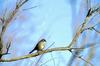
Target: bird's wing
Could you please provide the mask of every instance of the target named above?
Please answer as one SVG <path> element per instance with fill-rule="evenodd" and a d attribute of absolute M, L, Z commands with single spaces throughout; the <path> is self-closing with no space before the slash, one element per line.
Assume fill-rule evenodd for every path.
<path fill-rule="evenodd" d="M 37 48 L 38 44 L 37 44 L 34 49 L 29 52 L 30 55 L 33 51 L 37 50 Z"/>

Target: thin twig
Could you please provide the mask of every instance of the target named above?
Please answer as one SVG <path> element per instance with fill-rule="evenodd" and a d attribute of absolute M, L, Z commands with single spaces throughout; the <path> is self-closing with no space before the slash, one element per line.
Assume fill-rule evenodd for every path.
<path fill-rule="evenodd" d="M 51 55 L 54 65 L 55 66 L 55 60 L 51 51 Z"/>
<path fill-rule="evenodd" d="M 96 29 L 93 27 L 93 28 L 96 32 L 100 34 L 100 31 Z"/>
<path fill-rule="evenodd" d="M 92 66 L 94 66 L 92 63 L 84 59 L 83 59 L 81 56 L 77 57 L 91 65 Z"/>
<path fill-rule="evenodd" d="M 6 52 L 7 54 L 9 50 L 11 45 L 11 42 L 9 42 L 6 47 L 7 51 Z"/>
<path fill-rule="evenodd" d="M 38 66 L 39 61 L 40 61 L 44 54 L 42 54 L 39 58 L 35 65 Z M 52 46 L 55 42 L 53 42 L 46 50 Z"/>
<path fill-rule="evenodd" d="M 39 6 L 38 4 L 38 6 L 34 6 L 29 8 L 23 9 L 23 11 L 29 10 L 35 8 Z"/>
<path fill-rule="evenodd" d="M 73 56 L 74 56 L 86 62 L 92 66 L 94 66 L 92 63 L 82 58 L 82 56 L 79 56 L 79 52 L 76 53 L 78 54 L 73 54 L 73 52 L 71 52 Z"/>
<path fill-rule="evenodd" d="M 47 61 L 41 64 L 40 66 L 44 66 L 47 62 L 54 60 L 52 59 L 57 59 L 55 58 L 51 59 L 53 58 L 50 59 Z M 57 64 L 57 66 L 58 66 L 58 65 Z"/>
<path fill-rule="evenodd" d="M 100 25 L 100 22 L 98 23 L 93 26 L 86 28 L 83 29 L 83 31 L 88 30 L 94 30 L 98 33 L 100 33 L 100 31 L 99 31 L 94 27 L 97 26 L 99 23 Z"/>

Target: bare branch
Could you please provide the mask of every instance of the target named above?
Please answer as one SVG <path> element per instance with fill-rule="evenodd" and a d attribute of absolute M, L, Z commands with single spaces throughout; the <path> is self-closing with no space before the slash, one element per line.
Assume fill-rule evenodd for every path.
<path fill-rule="evenodd" d="M 91 16 L 95 13 L 100 13 L 100 4 L 95 5 L 94 7 L 90 8 L 88 12 L 86 17 L 90 17 Z"/>
<path fill-rule="evenodd" d="M 20 60 L 29 58 L 34 57 L 41 55 L 45 54 L 43 53 L 48 53 L 54 51 L 67 51 L 65 50 L 69 51 L 72 50 L 76 50 L 85 49 L 83 48 L 73 48 L 63 47 L 59 47 L 57 48 L 48 49 L 41 51 L 37 52 L 32 54 L 30 54 L 23 56 L 15 58 L 7 59 L 1 59 L 0 62 L 10 62 Z M 91 45 L 90 44 L 90 46 L 91 46 Z"/>
<path fill-rule="evenodd" d="M 29 10 L 35 8 L 39 6 L 38 4 L 38 6 L 34 6 L 29 8 L 23 9 L 23 11 Z"/>
<path fill-rule="evenodd" d="M 20 60 L 29 58 L 34 57 L 35 57 L 42 54 L 47 53 L 54 51 L 64 51 L 72 49 L 81 49 L 79 48 L 71 48 L 61 47 L 57 47 L 59 48 L 54 48 L 45 50 L 31 54 L 30 54 L 23 56 L 15 58 L 7 59 L 1 59 L 0 62 L 10 62 Z"/>
<path fill-rule="evenodd" d="M 79 56 L 79 52 L 77 50 L 76 53 L 71 52 L 74 57 L 75 55 L 75 59 L 76 57 L 86 62 L 92 66 L 94 66 L 92 63 L 82 58 L 82 56 Z"/>
<path fill-rule="evenodd" d="M 20 7 L 25 4 L 28 0 L 21 0 L 17 5 L 16 3 L 16 8 L 15 9 L 11 14 L 10 16 L 9 14 L 9 18 L 5 20 L 4 18 L 2 20 L 0 17 L 0 19 L 2 22 L 3 23 L 4 23 L 2 27 L 1 33 L 0 36 L 0 59 L 2 56 L 2 52 L 3 44 L 3 40 L 2 39 L 3 35 L 5 32 L 8 26 L 11 21 L 15 16 L 19 10 Z M 4 16 L 5 16 L 4 14 L 3 18 Z M 20 4 L 20 2 L 21 2 L 21 3 Z M 5 12 L 6 14 L 6 11 Z"/>
<path fill-rule="evenodd" d="M 90 8 L 86 17 L 86 18 L 82 24 L 81 28 L 77 31 L 74 37 L 68 47 L 72 47 L 72 45 L 75 45 L 79 37 L 82 33 L 83 32 L 85 27 L 86 27 L 86 25 L 89 21 L 91 16 L 96 12 L 100 13 L 100 5 L 97 5 L 92 8 Z"/>
<path fill-rule="evenodd" d="M 96 29 L 93 27 L 93 31 L 94 30 L 98 33 L 100 34 L 100 31 Z"/>
<path fill-rule="evenodd" d="M 77 57 L 86 62 L 92 66 L 94 66 L 92 63 L 86 60 L 80 56 L 77 56 Z"/>
<path fill-rule="evenodd" d="M 46 63 L 53 60 L 53 59 L 57 59 L 56 58 L 52 58 L 48 60 L 40 65 L 41 66 L 45 65 Z M 55 66 L 55 65 L 54 64 L 54 66 Z M 58 66 L 58 65 L 57 64 L 57 66 Z"/>
<path fill-rule="evenodd" d="M 11 45 L 11 42 L 9 42 L 6 47 L 7 51 L 6 52 L 7 54 L 9 50 Z"/>
<path fill-rule="evenodd" d="M 83 29 L 83 31 L 88 30 L 94 30 L 98 33 L 100 33 L 100 31 L 99 31 L 95 28 L 99 23 L 100 25 L 100 22 L 98 23 L 93 26 L 86 28 Z"/>

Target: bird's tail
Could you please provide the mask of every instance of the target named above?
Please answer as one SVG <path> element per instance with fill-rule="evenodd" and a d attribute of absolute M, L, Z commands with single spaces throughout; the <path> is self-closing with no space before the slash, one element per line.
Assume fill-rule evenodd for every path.
<path fill-rule="evenodd" d="M 28 53 L 31 54 L 35 49 L 35 48 Z"/>

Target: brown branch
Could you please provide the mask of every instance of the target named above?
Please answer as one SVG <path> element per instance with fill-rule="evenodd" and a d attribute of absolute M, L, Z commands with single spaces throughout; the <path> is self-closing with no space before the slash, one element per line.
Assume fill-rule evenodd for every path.
<path fill-rule="evenodd" d="M 100 31 L 95 28 L 95 26 L 97 26 L 99 23 L 100 25 L 100 22 L 95 25 L 90 27 L 82 29 L 84 30 L 82 31 L 89 30 L 93 30 L 97 32 L 98 33 L 100 33 Z"/>
<path fill-rule="evenodd" d="M 25 3 L 29 1 L 30 0 L 20 0 L 19 5 L 18 3 L 18 8 L 25 4 Z"/>
<path fill-rule="evenodd" d="M 11 46 L 11 40 L 8 44 L 7 42 L 6 50 L 7 49 L 6 53 L 8 54 L 8 52 Z"/>
<path fill-rule="evenodd" d="M 87 23 L 89 22 L 90 18 L 95 12 L 100 13 L 100 5 L 97 4 L 97 5 L 92 8 L 90 8 L 87 14 L 86 18 L 82 24 L 81 28 L 77 31 L 74 37 L 68 47 L 72 47 L 72 45 L 75 45 L 80 35 L 83 33 L 84 29 L 85 28 Z"/>
<path fill-rule="evenodd" d="M 90 50 L 88 54 L 88 56 L 86 60 L 89 62 L 91 62 L 91 61 L 95 55 L 95 48 L 93 47 L 91 48 L 90 49 Z M 88 66 L 87 62 L 86 64 L 85 62 L 84 66 Z M 91 63 L 90 63 L 90 64 L 94 65 Z"/>
<path fill-rule="evenodd" d="M 75 53 L 71 52 L 74 57 L 76 58 L 76 57 L 84 61 L 92 66 L 94 66 L 91 62 L 86 60 L 83 58 L 81 57 L 83 56 L 79 56 L 80 51 L 78 51 Z"/>
<path fill-rule="evenodd" d="M 10 62 L 24 59 L 35 57 L 40 55 L 44 55 L 42 54 L 47 53 L 55 51 L 64 51 L 77 50 L 82 50 L 89 47 L 92 47 L 94 45 L 90 45 L 87 47 L 84 46 L 80 48 L 70 48 L 66 47 L 68 48 L 64 47 L 60 47 L 48 49 L 41 51 L 31 54 L 30 54 L 23 56 L 15 58 L 7 59 L 0 59 L 0 62 Z M 71 53 L 72 53 L 72 52 L 71 51 Z"/>
<path fill-rule="evenodd" d="M 10 62 L 20 60 L 29 58 L 38 56 L 39 55 L 43 55 L 41 54 L 48 53 L 54 51 L 64 51 L 68 50 L 68 51 L 72 49 L 83 49 L 81 48 L 71 48 L 61 47 L 57 47 L 59 48 L 54 48 L 41 51 L 31 54 L 30 54 L 23 56 L 15 58 L 7 59 L 1 59 L 0 62 Z"/>
<path fill-rule="evenodd" d="M 83 32 L 83 28 L 85 28 L 86 24 L 88 21 L 90 17 L 86 17 L 86 18 L 83 23 L 81 27 L 78 31 L 78 33 L 77 31 L 74 37 L 68 47 L 72 47 L 70 46 L 75 45 L 79 37 L 82 33 Z"/>
<path fill-rule="evenodd" d="M 38 6 L 35 6 L 28 8 L 23 9 L 23 11 L 29 10 L 37 7 L 41 5 L 36 5 Z"/>
<path fill-rule="evenodd" d="M 94 66 L 92 63 L 86 60 L 80 56 L 77 58 L 79 58 L 84 61 L 91 65 L 92 66 Z"/>
<path fill-rule="evenodd" d="M 20 5 L 20 1 L 17 5 L 16 3 L 16 8 L 15 9 L 11 14 L 7 20 L 5 20 L 5 23 L 3 27 L 2 28 L 1 36 L 2 35 L 3 35 L 6 30 L 6 29 L 8 26 L 8 25 L 15 16 L 17 13 L 20 7 L 25 4 L 28 0 L 23 0 L 25 1 L 21 0 L 22 1 L 23 1 Z"/>
<path fill-rule="evenodd" d="M 5 20 L 0 18 L 0 19 L 3 23 L 2 29 L 0 34 L 0 59 L 2 57 L 3 39 L 2 37 L 3 37 L 3 34 L 4 34 L 10 22 L 11 22 L 12 19 L 15 17 L 15 15 L 16 15 L 20 7 L 25 4 L 28 0 L 21 0 L 18 4 L 16 4 L 16 7 L 15 10 L 11 13 L 11 15 L 9 15 L 9 18 Z M 20 3 L 21 1 L 24 1 L 21 4 Z M 20 5 L 19 4 L 20 4 Z"/>
<path fill-rule="evenodd" d="M 16 8 L 15 9 L 11 14 L 7 20 L 5 21 L 5 25 L 3 26 L 1 35 L 5 33 L 3 32 L 5 32 L 7 27 L 11 21 L 15 16 L 19 10 L 20 7 L 25 4 L 28 0 L 24 0 L 26 1 L 22 2 L 22 4 L 18 3 L 17 5 L 16 3 Z"/>
<path fill-rule="evenodd" d="M 93 27 L 93 31 L 94 30 L 98 33 L 100 34 L 100 31 L 96 29 Z"/>
<path fill-rule="evenodd" d="M 100 3 L 96 5 L 95 6 L 90 8 L 88 12 L 86 17 L 90 17 L 91 16 L 95 13 L 100 13 Z"/>

